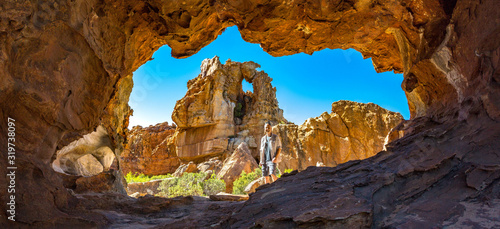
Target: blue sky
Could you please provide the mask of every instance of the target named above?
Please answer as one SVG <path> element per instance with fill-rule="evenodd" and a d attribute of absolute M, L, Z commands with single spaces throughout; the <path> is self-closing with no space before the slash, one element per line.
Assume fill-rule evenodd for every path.
<path fill-rule="evenodd" d="M 261 65 L 260 69 L 273 78 L 272 85 L 277 88 L 277 99 L 286 119 L 297 124 L 302 124 L 307 118 L 316 117 L 326 111 L 330 113 L 332 103 L 339 100 L 348 100 L 366 103 L 371 102 L 389 110 L 399 112 L 403 115 L 405 119 L 409 119 L 409 111 L 406 97 L 401 87 L 403 76 L 392 72 L 376 73 L 370 59 L 363 59 L 361 54 L 354 50 L 333 50 L 327 49 L 317 52 L 312 55 L 301 53 L 289 56 L 273 57 L 262 50 L 258 44 L 253 44 L 243 41 L 237 27 L 233 26 L 229 28 L 214 41 L 194 55 L 184 59 L 176 59 L 170 56 L 171 49 L 166 44 L 154 53 L 153 60 L 149 61 L 134 72 L 133 79 L 135 84 L 128 103 L 135 112 L 130 118 L 130 128 L 136 125 L 147 126 L 167 121 L 172 124 L 171 114 L 177 100 L 181 99 L 187 91 L 187 81 L 198 76 L 200 72 L 200 66 L 203 59 L 219 56 L 222 63 L 229 59 L 240 62 L 253 61 Z M 252 90 L 250 84 L 244 81 L 243 90 Z"/>

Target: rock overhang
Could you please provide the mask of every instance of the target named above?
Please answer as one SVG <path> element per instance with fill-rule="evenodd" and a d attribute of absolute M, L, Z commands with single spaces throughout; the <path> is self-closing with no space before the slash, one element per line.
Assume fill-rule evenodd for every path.
<path fill-rule="evenodd" d="M 455 1 L 451 3 L 434 0 L 420 1 L 361 1 L 367 4 L 339 1 L 330 3 L 322 2 L 306 2 L 297 5 L 273 1 L 262 3 L 250 2 L 194 1 L 163 1 L 55 2 L 5 1 L 0 5 L 4 11 L 1 17 L 0 71 L 2 76 L 0 99 L 2 105 L 1 114 L 18 120 L 18 139 L 19 163 L 24 164 L 19 173 L 34 174 L 19 182 L 28 190 L 39 190 L 39 196 L 23 195 L 20 200 L 19 211 L 24 213 L 18 221 L 49 226 L 63 212 L 70 212 L 69 203 L 73 200 L 64 190 L 48 164 L 56 149 L 74 140 L 74 136 L 81 136 L 93 131 L 101 122 L 111 136 L 112 145 L 120 151 L 126 134 L 127 118 L 131 112 L 127 106 L 131 72 L 147 61 L 156 49 L 165 44 L 171 46 L 173 57 L 185 57 L 193 54 L 213 40 L 228 26 L 237 25 L 244 40 L 260 44 L 263 49 L 273 55 L 287 55 L 299 52 L 311 53 L 324 48 L 353 48 L 361 52 L 364 57 L 372 57 L 376 71 L 394 70 L 405 73 L 405 80 L 402 85 L 407 94 L 413 121 L 408 124 L 408 130 L 415 133 L 393 145 L 393 150 L 402 152 L 412 148 L 410 139 L 420 139 L 419 134 L 430 128 L 442 127 L 443 132 L 429 133 L 428 139 L 449 137 L 453 141 L 459 142 L 457 135 L 465 128 L 451 127 L 466 124 L 471 132 L 463 138 L 482 144 L 476 152 L 484 152 L 479 155 L 461 143 L 462 148 L 450 148 L 467 155 L 462 157 L 479 165 L 485 162 L 480 158 L 494 158 L 495 153 L 487 150 L 486 144 L 495 149 L 495 141 L 484 142 L 499 133 L 496 129 L 499 118 L 498 87 L 498 52 L 496 19 L 500 16 L 495 1 L 485 1 L 479 4 L 473 1 Z M 443 74 L 441 61 L 445 56 L 449 63 Z M 21 203 L 40 202 L 36 209 Z M 39 215 L 45 208 L 49 218 Z M 467 166 L 454 161 L 454 165 L 461 167 Z M 6 142 L 2 134 L 0 146 Z M 7 161 L 3 157 L 0 161 L 5 166 Z M 3 122 L 0 129 L 7 130 Z M 440 145 L 430 144 L 438 149 Z"/>

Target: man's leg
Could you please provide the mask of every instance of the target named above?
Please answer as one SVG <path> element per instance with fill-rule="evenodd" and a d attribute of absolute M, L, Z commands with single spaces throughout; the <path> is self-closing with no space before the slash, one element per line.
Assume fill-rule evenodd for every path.
<path fill-rule="evenodd" d="M 269 174 L 272 178 L 272 182 L 276 181 L 277 179 L 276 175 L 275 174 L 276 164 L 274 163 L 270 163 L 268 166 L 269 170 Z"/>
<path fill-rule="evenodd" d="M 265 162 L 262 166 L 262 176 L 266 177 L 265 178 L 265 184 L 266 184 L 270 183 L 269 172 L 269 167 Z"/>
<path fill-rule="evenodd" d="M 277 180 L 277 178 L 275 174 L 271 174 L 272 179 L 272 183 L 273 182 Z"/>

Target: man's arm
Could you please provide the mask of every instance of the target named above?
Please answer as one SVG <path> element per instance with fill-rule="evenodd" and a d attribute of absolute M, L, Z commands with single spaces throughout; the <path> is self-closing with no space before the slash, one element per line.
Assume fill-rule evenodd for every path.
<path fill-rule="evenodd" d="M 275 156 L 272 161 L 273 163 L 277 163 L 277 159 L 278 159 L 281 152 L 282 146 L 281 141 L 279 136 L 275 136 L 277 137 L 276 141 L 277 145 L 277 151 Z"/>
<path fill-rule="evenodd" d="M 277 149 L 277 152 L 275 156 L 272 161 L 274 163 L 276 163 L 277 159 L 279 156 L 281 151 L 281 147 Z"/>

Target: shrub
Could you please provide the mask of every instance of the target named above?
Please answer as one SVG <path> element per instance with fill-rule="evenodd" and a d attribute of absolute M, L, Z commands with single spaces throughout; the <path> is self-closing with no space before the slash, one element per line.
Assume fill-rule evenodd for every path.
<path fill-rule="evenodd" d="M 212 195 L 225 191 L 226 185 L 224 180 L 218 179 L 217 179 L 215 174 L 212 174 L 210 178 L 206 180 L 202 183 L 203 193 L 208 196 L 208 195 Z"/>
<path fill-rule="evenodd" d="M 243 109 L 243 104 L 241 102 L 237 102 L 237 103 L 234 109 L 234 116 L 240 118 L 242 118 L 244 116 Z"/>
<path fill-rule="evenodd" d="M 171 174 L 161 175 L 149 176 L 142 174 L 135 173 L 133 174 L 130 172 L 126 174 L 125 178 L 128 184 L 129 183 L 148 182 L 148 181 L 168 178 L 173 176 Z"/>
<path fill-rule="evenodd" d="M 280 172 L 282 171 L 278 170 L 279 172 L 277 176 L 279 178 L 281 178 L 282 174 L 286 173 L 289 173 L 293 171 L 293 169 L 284 169 L 286 170 L 282 173 Z"/>
<path fill-rule="evenodd" d="M 186 196 L 195 196 L 210 195 L 218 193 L 225 190 L 225 182 L 216 178 L 213 174 L 208 180 L 204 180 L 207 175 L 203 172 L 198 173 L 185 173 L 179 178 L 175 178 L 167 180 L 162 181 L 159 186 L 158 190 L 160 191 L 159 195 L 167 197 Z"/>
<path fill-rule="evenodd" d="M 258 168 L 248 174 L 244 171 L 243 170 L 239 178 L 233 182 L 233 194 L 245 194 L 244 190 L 248 184 L 260 177 L 262 175 L 262 171 L 261 168 Z"/>

